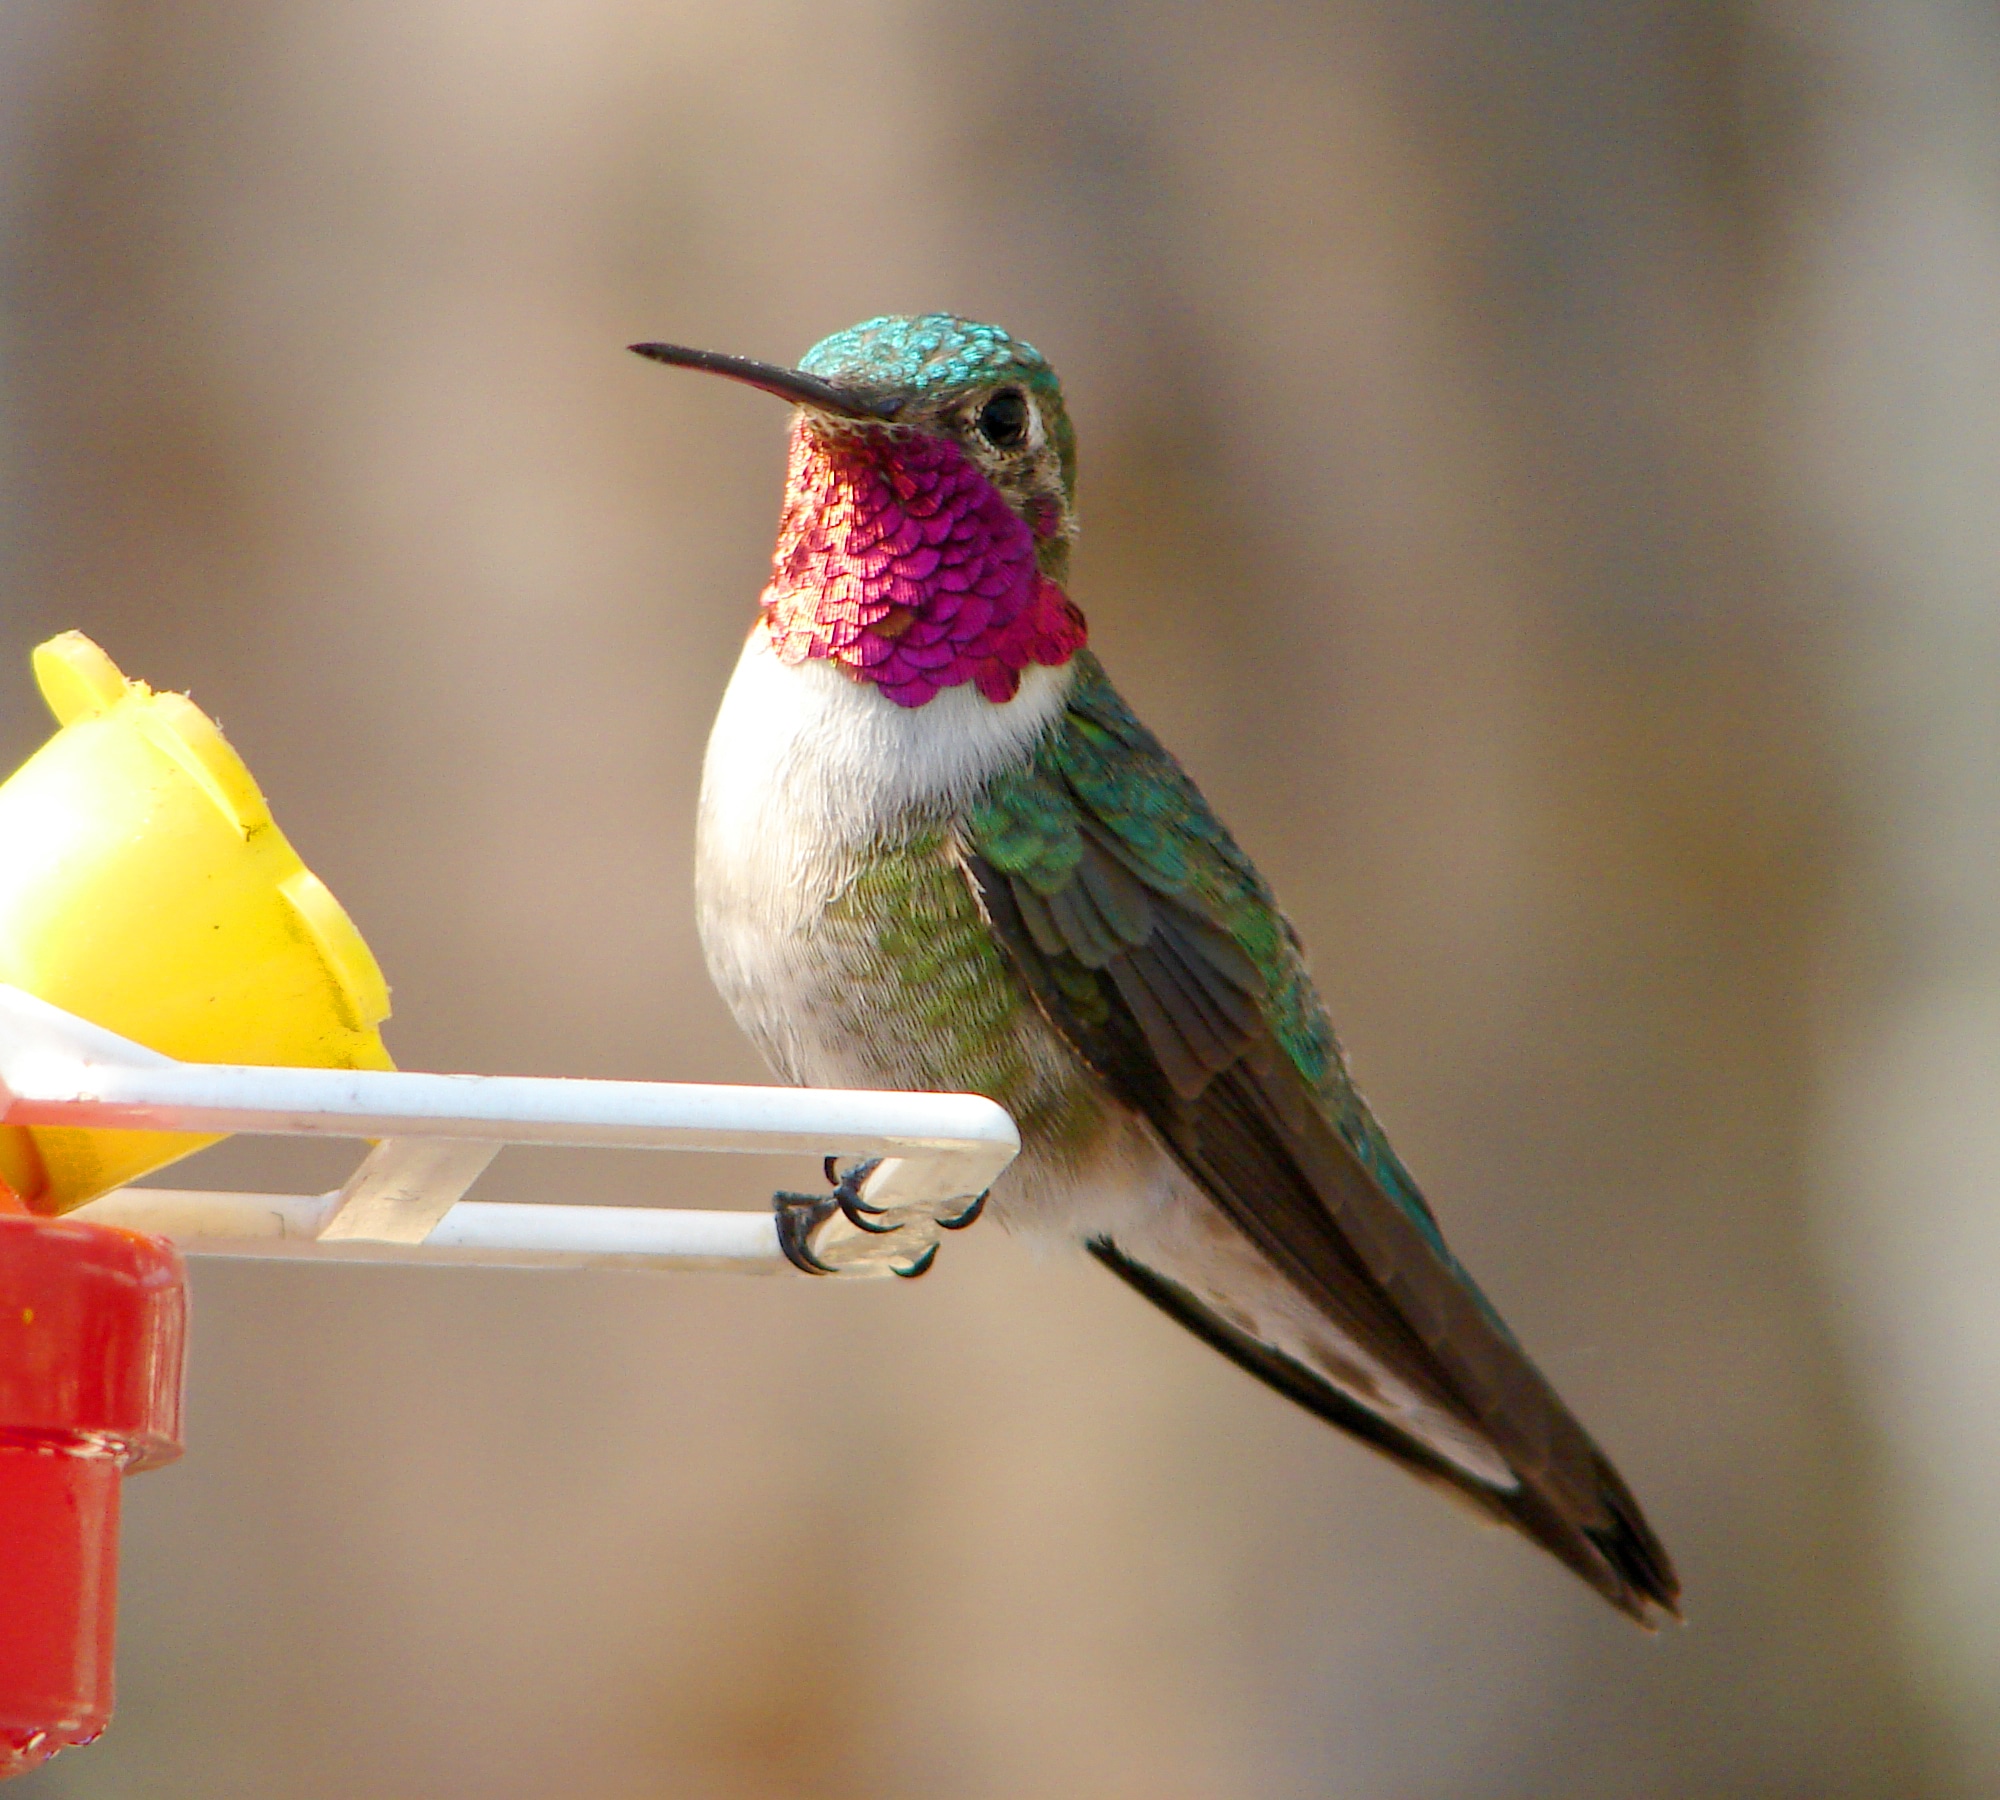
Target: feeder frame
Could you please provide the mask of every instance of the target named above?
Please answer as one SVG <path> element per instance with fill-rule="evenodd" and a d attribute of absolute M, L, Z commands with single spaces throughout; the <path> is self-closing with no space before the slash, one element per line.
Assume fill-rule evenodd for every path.
<path fill-rule="evenodd" d="M 915 1273 L 1020 1149 L 1014 1121 L 990 1099 L 969 1095 L 246 1066 L 176 1061 L 18 990 L 0 984 L 0 1125 L 378 1139 L 339 1192 L 315 1197 L 124 1187 L 80 1207 L 70 1216 L 167 1237 L 187 1255 L 410 1263 L 794 1272 L 780 1243 L 775 1212 L 480 1202 L 462 1196 L 506 1144 L 880 1158 L 859 1191 L 874 1228 L 863 1231 L 837 1209 L 812 1227 L 804 1247 L 829 1273 L 855 1278 Z"/>

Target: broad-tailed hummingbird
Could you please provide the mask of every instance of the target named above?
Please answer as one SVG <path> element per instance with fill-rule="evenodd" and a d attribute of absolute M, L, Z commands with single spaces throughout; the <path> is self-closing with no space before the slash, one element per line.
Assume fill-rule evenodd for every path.
<path fill-rule="evenodd" d="M 708 964 L 724 999 L 780 1075 L 792 1083 L 978 1092 L 1016 1119 L 1023 1150 L 992 1192 L 990 1213 L 1015 1231 L 1074 1243 L 1250 1374 L 1414 1472 L 1518 1528 L 1636 1620 L 1675 1614 L 1678 1580 L 1632 1494 L 1449 1251 L 1428 1205 L 1354 1086 L 1293 932 L 1265 882 L 1182 768 L 1127 707 L 1087 644 L 1086 621 L 1065 590 L 1075 525 L 1076 441 L 1054 370 L 1037 350 L 993 326 L 938 314 L 876 318 L 823 340 L 796 369 L 656 343 L 635 351 L 758 386 L 793 405 L 787 482 L 771 578 L 711 733 L 698 818 L 697 906 Z"/>

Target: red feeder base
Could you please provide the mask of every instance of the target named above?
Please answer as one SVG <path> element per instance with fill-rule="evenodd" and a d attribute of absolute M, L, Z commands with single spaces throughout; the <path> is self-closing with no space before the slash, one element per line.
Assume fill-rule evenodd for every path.
<path fill-rule="evenodd" d="M 0 1214 L 0 1779 L 36 1766 L 58 1750 L 96 1738 L 111 1716 L 119 1488 L 124 1472 L 157 1466 L 178 1456 L 186 1301 L 182 1262 L 168 1244 L 135 1233 L 69 1221 Z"/>

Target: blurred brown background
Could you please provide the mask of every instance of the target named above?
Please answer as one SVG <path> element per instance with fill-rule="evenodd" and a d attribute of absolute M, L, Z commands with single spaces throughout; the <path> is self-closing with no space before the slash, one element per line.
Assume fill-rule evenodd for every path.
<path fill-rule="evenodd" d="M 1470 1263 L 1635 1482 L 1683 1564 L 1691 1625 L 1647 1641 L 1527 1547 L 1485 1532 L 1259 1389 L 1102 1277 L 976 1232 L 920 1287 L 206 1265 L 198 1271 L 190 1455 L 130 1495 L 119 1717 L 106 1741 L 20 1784 L 21 1800 L 669 1796 L 676 1800 L 1605 1800 L 2000 1796 L 2000 12 L 1951 0 L 1376 0 L 1163 7 L 589 0 L 8 0 L 0 10 L 0 749 L 9 764 L 43 735 L 25 652 L 68 625 L 217 714 L 390 973 L 405 1066 L 723 1080 L 763 1078 L 702 976 L 689 908 L 690 809 L 707 721 L 761 584 L 782 472 L 779 408 L 626 356 L 647 335 L 781 358 L 872 312 L 944 308 L 1003 321 L 1054 357 L 1084 432 L 1080 600 L 1125 691 L 1191 765 L 1288 899 L 1362 1076 Z M 509 1157 L 483 1192 L 749 1205 L 789 1171 L 754 1163 Z M 236 1143 L 206 1159 L 223 1185 L 327 1186 L 340 1155 Z"/>

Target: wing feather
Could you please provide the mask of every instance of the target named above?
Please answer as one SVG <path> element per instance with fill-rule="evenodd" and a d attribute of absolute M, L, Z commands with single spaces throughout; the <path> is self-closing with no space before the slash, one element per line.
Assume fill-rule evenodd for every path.
<path fill-rule="evenodd" d="M 1171 1154 L 1274 1269 L 1395 1385 L 1493 1454 L 1472 1464 L 1364 1404 L 1365 1384 L 1349 1392 L 1218 1318 L 1185 1291 L 1107 1242 L 1096 1253 L 1137 1288 L 1253 1373 L 1421 1473 L 1468 1492 L 1527 1532 L 1635 1618 L 1673 1609 L 1678 1590 L 1669 1561 L 1622 1482 L 1447 1250 L 1430 1212 L 1349 1081 L 1293 937 L 1260 879 L 1176 763 L 1129 713 L 1086 652 L 1069 709 L 1028 769 L 995 784 L 968 820 L 966 870 L 992 926 L 1043 1012 L 1117 1097 L 1147 1118 Z M 1495 1459 L 1515 1480 L 1497 1489 L 1470 1471 Z"/>

